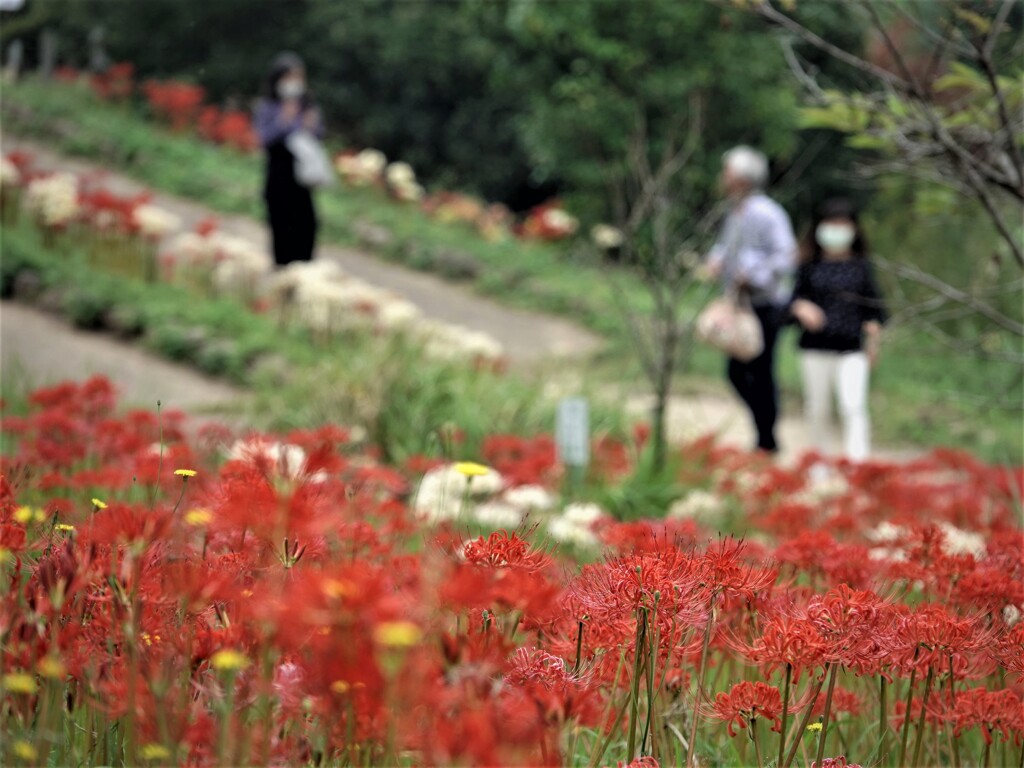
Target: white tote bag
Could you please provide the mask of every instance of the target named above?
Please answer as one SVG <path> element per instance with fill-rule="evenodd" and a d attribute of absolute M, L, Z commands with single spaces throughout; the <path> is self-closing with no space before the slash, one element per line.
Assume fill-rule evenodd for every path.
<path fill-rule="evenodd" d="M 296 180 L 303 186 L 310 188 L 329 185 L 334 181 L 333 169 L 329 159 L 322 145 L 314 135 L 305 129 L 293 131 L 286 139 L 286 145 L 295 160 L 294 169 Z"/>
<path fill-rule="evenodd" d="M 699 340 L 727 353 L 731 357 L 742 362 L 748 362 L 759 356 L 764 351 L 764 339 L 760 323 L 748 302 L 733 296 L 723 296 L 711 302 L 699 315 L 696 322 L 696 335 Z"/>

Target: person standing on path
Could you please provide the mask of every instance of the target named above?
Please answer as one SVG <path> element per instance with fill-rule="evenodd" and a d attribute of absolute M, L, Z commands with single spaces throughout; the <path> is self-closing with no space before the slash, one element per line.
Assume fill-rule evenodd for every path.
<path fill-rule="evenodd" d="M 888 317 L 868 257 L 868 247 L 853 207 L 846 199 L 833 199 L 824 203 L 802 248 L 790 312 L 803 329 L 799 341 L 806 416 L 814 446 L 821 454 L 826 454 L 828 429 L 833 392 L 837 398 L 843 430 L 844 455 L 852 461 L 864 461 L 870 454 L 870 428 L 867 404 L 870 371 L 878 357 L 882 325 Z"/>
<path fill-rule="evenodd" d="M 737 146 L 724 154 L 720 183 L 730 205 L 717 242 L 707 257 L 707 273 L 721 282 L 726 293 L 749 301 L 761 325 L 764 341 L 763 353 L 746 363 L 729 357 L 727 368 L 729 381 L 750 411 L 757 435 L 756 449 L 775 454 L 778 450 L 774 429 L 778 414 L 778 396 L 774 370 L 774 351 L 779 329 L 784 323 L 789 299 L 788 284 L 796 263 L 796 240 L 789 217 L 783 208 L 763 192 L 768 180 L 768 161 L 761 152 L 745 146 Z"/>
<path fill-rule="evenodd" d="M 311 189 L 299 183 L 295 174 L 295 159 L 287 144 L 288 136 L 303 128 L 321 139 L 324 132 L 320 111 L 307 92 L 304 62 L 294 53 L 281 53 L 273 60 L 267 80 L 268 94 L 257 106 L 254 118 L 254 126 L 266 154 L 264 197 L 272 238 L 275 263 L 280 266 L 296 261 L 308 261 L 312 259 L 318 225 Z"/>

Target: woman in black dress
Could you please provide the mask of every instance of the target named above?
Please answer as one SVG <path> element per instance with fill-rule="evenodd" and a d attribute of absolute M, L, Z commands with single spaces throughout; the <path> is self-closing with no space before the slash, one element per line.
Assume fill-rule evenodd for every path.
<path fill-rule="evenodd" d="M 272 237 L 275 262 L 280 266 L 296 261 L 308 261 L 312 259 L 318 224 L 311 191 L 297 181 L 294 170 L 295 160 L 287 145 L 287 139 L 295 131 L 305 129 L 322 139 L 323 125 L 319 109 L 315 106 L 306 89 L 305 67 L 301 59 L 293 53 L 281 53 L 274 59 L 268 77 L 268 94 L 257 107 L 254 119 L 254 127 L 266 152 L 266 171 L 264 194 Z"/>
<path fill-rule="evenodd" d="M 822 454 L 826 453 L 828 424 L 833 396 L 838 402 L 843 429 L 844 454 L 849 460 L 862 461 L 870 454 L 870 429 L 867 404 L 869 376 L 878 356 L 882 325 L 887 317 L 868 257 L 867 245 L 854 209 L 848 201 L 836 198 L 824 204 L 803 247 L 790 312 L 803 329 L 799 342 L 805 401 L 805 413 L 815 447 Z"/>

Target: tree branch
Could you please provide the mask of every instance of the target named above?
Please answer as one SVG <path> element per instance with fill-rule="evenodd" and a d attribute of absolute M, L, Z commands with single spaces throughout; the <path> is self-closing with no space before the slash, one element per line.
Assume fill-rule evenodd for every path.
<path fill-rule="evenodd" d="M 988 304 L 969 294 L 946 283 L 933 275 L 927 273 L 914 266 L 901 264 L 882 258 L 876 258 L 877 262 L 885 269 L 901 277 L 908 278 L 933 290 L 950 300 L 969 307 L 998 326 L 1016 335 L 1024 337 L 1024 324 L 1006 316 Z"/>
<path fill-rule="evenodd" d="M 793 33 L 839 60 L 861 71 L 869 73 L 875 77 L 900 88 L 907 89 L 911 84 L 894 74 L 838 47 L 813 32 L 772 6 L 769 0 L 764 0 L 761 4 L 757 6 L 757 12 L 768 20 Z"/>

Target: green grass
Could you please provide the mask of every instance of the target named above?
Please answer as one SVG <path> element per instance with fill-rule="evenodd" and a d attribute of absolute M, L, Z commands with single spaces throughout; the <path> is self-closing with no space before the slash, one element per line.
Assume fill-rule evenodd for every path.
<path fill-rule="evenodd" d="M 506 241 L 489 243 L 467 227 L 434 222 L 415 208 L 392 203 L 376 190 L 347 188 L 340 185 L 318 195 L 323 239 L 348 246 L 359 242 L 353 227 L 362 221 L 387 228 L 394 240 L 375 255 L 421 268 L 435 264 L 435 255 L 454 250 L 481 265 L 470 287 L 510 305 L 557 313 L 583 324 L 609 340 L 608 350 L 585 371 L 586 379 L 643 385 L 632 354 L 632 345 L 609 286 L 615 279 L 630 310 L 642 312 L 651 302 L 637 279 L 625 271 L 601 266 L 585 248 Z M 27 81 L 5 88 L 1 111 L 5 130 L 52 144 L 59 151 L 94 160 L 168 193 L 191 198 L 218 211 L 261 217 L 261 159 L 208 145 L 191 136 L 172 133 L 145 120 L 136 108 L 98 103 L 86 88 Z M 895 327 L 888 334 L 883 359 L 872 384 L 873 425 L 876 443 L 888 445 L 952 445 L 973 451 L 988 460 L 1022 462 L 1021 410 L 991 408 L 993 391 L 1011 402 L 1020 402 L 1021 368 L 1015 365 L 956 358 L 915 328 Z M 724 389 L 721 355 L 698 346 L 682 367 L 681 388 Z M 794 335 L 786 332 L 779 345 L 779 373 L 787 409 L 799 409 L 799 377 Z M 934 247 L 948 241 L 948 233 L 924 231 Z M 686 307 L 696 308 L 697 290 L 683 298 Z"/>

